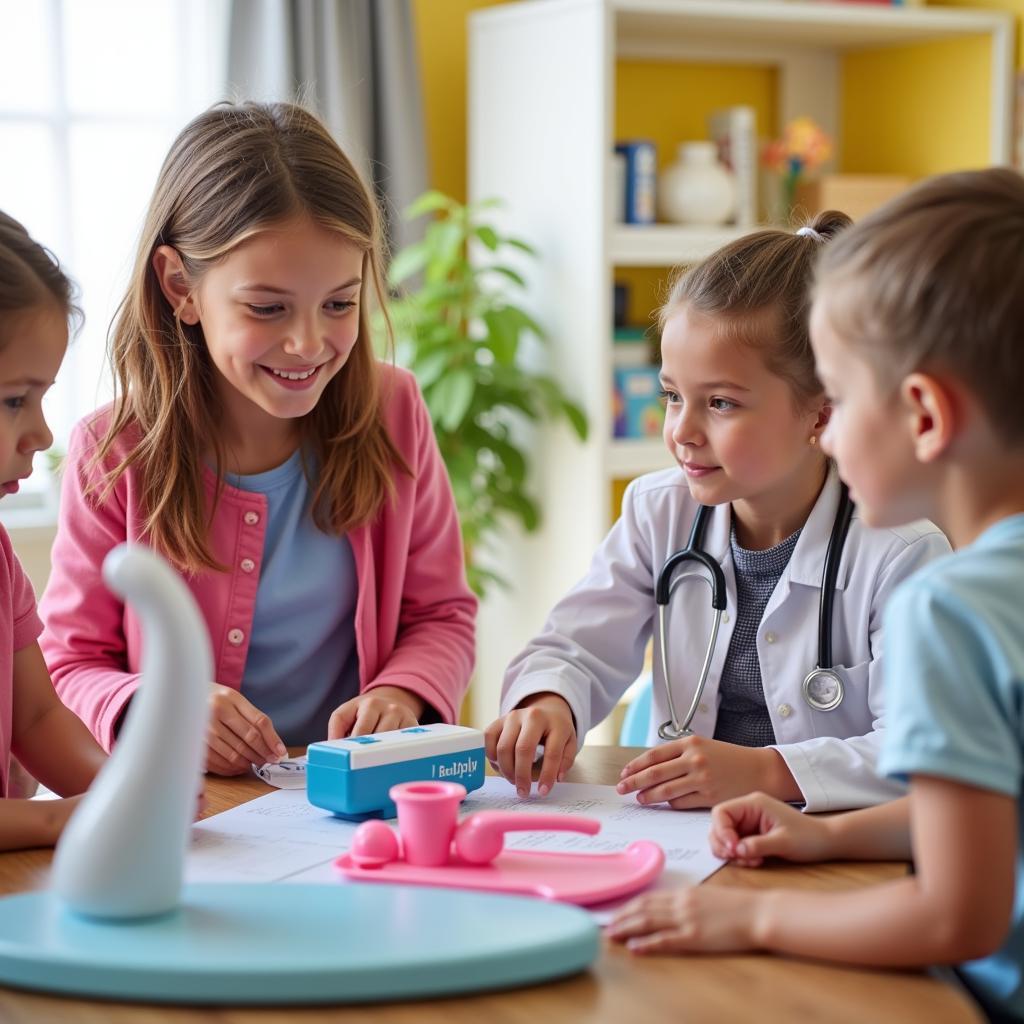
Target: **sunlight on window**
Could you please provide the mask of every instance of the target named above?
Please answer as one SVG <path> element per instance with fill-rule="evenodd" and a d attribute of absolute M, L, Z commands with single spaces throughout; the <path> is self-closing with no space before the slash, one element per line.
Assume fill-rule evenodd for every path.
<path fill-rule="evenodd" d="M 106 361 L 106 341 L 111 320 L 126 286 L 139 232 L 162 159 L 171 142 L 187 120 L 223 96 L 227 50 L 227 0 L 0 0 L 0 208 L 22 221 L 35 238 L 53 250 L 79 286 L 86 325 L 74 341 L 45 405 L 57 448 L 65 447 L 73 423 L 110 398 L 112 392 Z M 26 505 L 49 487 L 45 459 L 39 457 L 22 499 Z M 5 511 L 13 510 L 11 499 L 4 500 Z"/>
<path fill-rule="evenodd" d="M 22 0 L 0 0 L 0 111 L 10 110 L 41 113 L 48 112 L 55 104 L 55 72 L 56 55 L 53 48 L 52 5 L 45 2 L 26 3 Z M 0 148 L 6 164 L 9 152 L 6 147 Z"/>

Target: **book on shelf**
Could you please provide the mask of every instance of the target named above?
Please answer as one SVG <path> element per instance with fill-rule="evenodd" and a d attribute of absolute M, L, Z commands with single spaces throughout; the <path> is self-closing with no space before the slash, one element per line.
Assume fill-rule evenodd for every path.
<path fill-rule="evenodd" d="M 625 192 L 622 210 L 624 222 L 630 224 L 652 224 L 655 219 L 657 156 L 655 144 L 648 140 L 632 140 L 616 143 L 615 153 L 621 155 L 625 162 L 622 175 Z"/>
<path fill-rule="evenodd" d="M 721 109 L 712 113 L 708 120 L 709 134 L 718 147 L 719 160 L 732 171 L 735 179 L 737 200 L 736 204 L 735 225 L 742 227 L 754 227 L 758 222 L 758 144 L 756 128 L 756 114 L 753 107 L 740 105 Z"/>

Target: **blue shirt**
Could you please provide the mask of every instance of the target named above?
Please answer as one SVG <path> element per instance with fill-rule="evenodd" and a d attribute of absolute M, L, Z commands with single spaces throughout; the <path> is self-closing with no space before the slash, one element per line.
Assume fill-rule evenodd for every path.
<path fill-rule="evenodd" d="M 927 565 L 896 590 L 885 612 L 887 718 L 879 769 L 890 775 L 932 774 L 1012 797 L 1018 802 L 1018 834 L 1013 922 L 1002 948 L 989 957 L 962 965 L 960 973 L 990 1011 L 1024 1019 L 1024 812 L 1021 779 L 1024 756 L 1024 515 L 1015 515 L 993 525 L 964 550 Z"/>
<path fill-rule="evenodd" d="M 349 539 L 323 533 L 316 527 L 311 514 L 311 494 L 298 451 L 283 464 L 265 473 L 242 476 L 226 475 L 226 481 L 234 487 L 263 494 L 267 500 L 267 525 L 250 641 L 241 689 L 243 696 L 269 716 L 285 745 L 303 745 L 326 738 L 328 721 L 333 709 L 359 693 L 359 670 L 354 627 L 358 583 Z"/>

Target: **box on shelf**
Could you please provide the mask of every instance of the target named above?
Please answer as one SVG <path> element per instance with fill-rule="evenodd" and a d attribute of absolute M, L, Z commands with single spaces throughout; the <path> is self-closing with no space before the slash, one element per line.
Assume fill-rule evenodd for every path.
<path fill-rule="evenodd" d="M 798 183 L 795 196 L 795 210 L 810 216 L 828 209 L 834 209 L 846 213 L 855 221 L 860 219 L 910 187 L 911 179 L 907 176 L 884 174 L 826 174 L 817 179 Z"/>
<path fill-rule="evenodd" d="M 613 435 L 618 438 L 645 438 L 661 436 L 664 418 L 664 412 L 660 400 L 659 367 L 646 365 L 642 366 L 616 366 L 613 371 L 613 407 L 614 417 Z"/>

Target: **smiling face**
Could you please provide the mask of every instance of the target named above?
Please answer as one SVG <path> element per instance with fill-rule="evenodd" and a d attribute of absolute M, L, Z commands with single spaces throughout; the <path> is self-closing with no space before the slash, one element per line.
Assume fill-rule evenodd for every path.
<path fill-rule="evenodd" d="M 14 494 L 19 488 L 19 481 L 31 475 L 33 455 L 50 447 L 53 437 L 45 421 L 42 408 L 43 395 L 53 383 L 67 348 L 68 332 L 66 315 L 55 303 L 49 302 L 43 305 L 20 311 L 0 325 L 3 343 L 0 347 L 0 494 Z"/>
<path fill-rule="evenodd" d="M 224 407 L 236 430 L 245 434 L 248 425 L 265 424 L 266 417 L 289 421 L 308 414 L 317 404 L 328 382 L 342 369 L 358 339 L 364 253 L 340 235 L 304 218 L 259 232 L 244 241 L 205 273 L 180 312 L 183 321 L 200 322 L 212 362 L 218 373 L 218 385 Z"/>
<path fill-rule="evenodd" d="M 723 336 L 716 321 L 683 305 L 668 318 L 663 332 L 661 382 L 667 405 L 663 440 L 685 473 L 692 496 L 702 504 L 715 505 L 727 502 L 760 502 L 768 508 L 784 508 L 795 483 L 821 471 L 822 457 L 809 438 L 817 433 L 821 404 L 802 411 L 797 408 L 790 384 L 767 369 L 760 353 L 749 344 Z"/>

